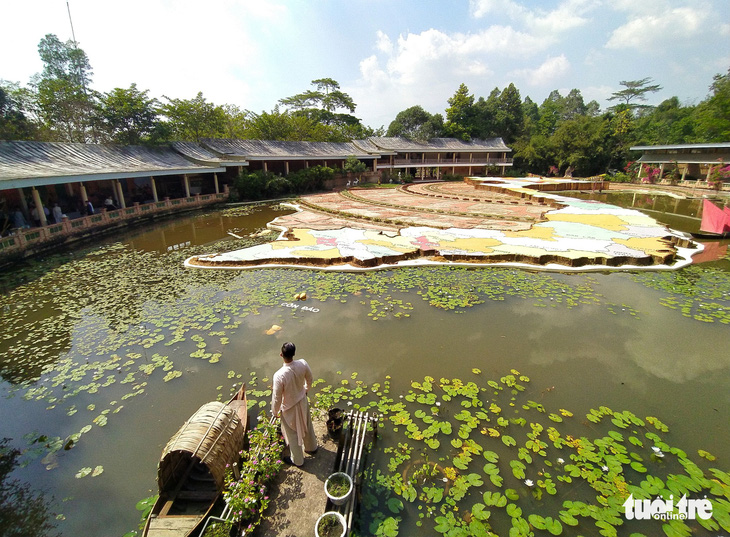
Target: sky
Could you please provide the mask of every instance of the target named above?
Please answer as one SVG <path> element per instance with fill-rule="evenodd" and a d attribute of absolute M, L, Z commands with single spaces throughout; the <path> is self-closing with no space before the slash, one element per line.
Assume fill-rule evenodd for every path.
<path fill-rule="evenodd" d="M 477 99 L 513 83 L 522 95 L 540 104 L 555 89 L 566 95 L 572 88 L 580 89 L 585 101 L 597 100 L 602 110 L 615 103 L 606 99 L 623 88 L 619 82 L 650 78 L 664 89 L 651 95 L 647 104 L 656 104 L 675 95 L 685 105 L 698 103 L 707 97 L 715 74 L 726 74 L 730 66 L 730 0 L 205 0 L 25 0 L 5 2 L 0 40 L 0 79 L 24 85 L 43 68 L 36 49 L 40 40 L 50 32 L 64 41 L 72 38 L 69 9 L 77 42 L 88 56 L 93 70 L 92 88 L 103 93 L 135 83 L 151 97 L 191 99 L 200 92 L 214 104 L 230 104 L 258 113 L 272 110 L 279 100 L 312 88 L 312 79 L 334 78 L 357 105 L 355 115 L 371 128 L 387 127 L 399 111 L 418 104 L 431 113 L 444 113 L 449 99 L 463 82 Z"/>

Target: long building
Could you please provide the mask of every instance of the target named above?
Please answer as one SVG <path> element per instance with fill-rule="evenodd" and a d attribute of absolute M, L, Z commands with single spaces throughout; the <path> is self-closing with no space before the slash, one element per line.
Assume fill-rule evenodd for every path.
<path fill-rule="evenodd" d="M 345 143 L 275 141 L 228 139 L 205 139 L 199 142 L 178 142 L 162 147 L 131 146 L 46 142 L 8 141 L 0 142 L 0 200 L 4 200 L 2 208 L 6 214 L 20 210 L 29 223 L 49 224 L 43 209 L 59 204 L 64 214 L 83 215 L 89 202 L 98 209 L 109 198 L 115 208 L 122 209 L 134 204 L 156 203 L 163 199 L 190 198 L 197 194 L 220 194 L 223 185 L 230 185 L 243 169 L 267 171 L 284 175 L 312 166 L 322 165 L 341 170 L 348 160 L 354 158 L 364 163 L 373 173 L 417 175 L 421 177 L 439 177 L 445 173 L 468 175 L 485 175 L 490 167 L 502 172 L 513 163 L 507 155 L 512 151 L 500 138 L 467 142 L 448 138 L 439 138 L 424 142 L 395 138 L 373 137 Z"/>

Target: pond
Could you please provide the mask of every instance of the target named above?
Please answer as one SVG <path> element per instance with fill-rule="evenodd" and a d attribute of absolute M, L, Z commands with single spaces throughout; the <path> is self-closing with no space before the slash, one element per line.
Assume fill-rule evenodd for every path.
<path fill-rule="evenodd" d="M 122 535 L 136 528 L 140 517 L 135 504 L 156 492 L 156 463 L 167 440 L 201 403 L 228 395 L 233 385 L 243 379 L 256 387 L 251 397 L 267 406 L 269 376 L 278 368 L 280 344 L 291 339 L 325 383 L 372 386 L 371 395 L 387 382 L 393 402 L 419 394 L 426 377 L 476 383 L 484 391 L 514 370 L 529 379 L 524 392 L 499 402 L 511 420 L 523 406 L 542 405 L 549 413 L 570 412 L 568 434 L 595 436 L 590 409 L 627 410 L 641 417 L 654 416 L 667 425 L 666 444 L 679 447 L 698 463 L 729 471 L 730 441 L 730 260 L 727 255 L 677 271 L 567 274 L 508 268 L 410 268 L 362 273 L 323 273 L 312 270 L 274 269 L 239 271 L 186 270 L 181 263 L 190 255 L 238 249 L 273 236 L 250 237 L 282 210 L 269 206 L 181 217 L 79 250 L 33 261 L 3 274 L 0 286 L 0 352 L 2 436 L 23 453 L 12 477 L 45 494 L 57 529 L 64 535 Z M 433 527 L 437 513 L 419 517 L 432 506 L 408 508 L 400 512 L 402 534 L 412 534 L 419 522 Z M 385 420 L 382 449 L 405 440 L 393 420 Z M 459 449 L 445 436 L 429 460 L 444 463 Z M 495 507 L 493 526 L 506 534 L 511 516 Z M 445 401 L 443 411 L 458 431 L 460 408 Z M 391 455 L 375 453 L 372 470 L 386 471 Z M 698 449 L 718 457 L 714 464 L 698 456 Z M 366 514 L 372 522 L 383 507 L 372 506 Z M 295 302 L 292 297 L 306 290 L 307 302 Z M 475 466 L 485 480 L 483 457 Z M 533 498 L 535 510 L 550 509 Z M 485 446 L 490 439 L 487 433 L 477 435 Z M 489 404 L 491 389 L 479 396 Z M 414 448 L 413 461 L 424 446 Z"/>

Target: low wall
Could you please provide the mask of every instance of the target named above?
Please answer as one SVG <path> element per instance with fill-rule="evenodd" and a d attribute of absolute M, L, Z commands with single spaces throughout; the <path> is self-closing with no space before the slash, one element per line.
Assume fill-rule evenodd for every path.
<path fill-rule="evenodd" d="M 40 227 L 16 230 L 15 234 L 0 239 L 0 264 L 10 262 L 30 256 L 63 244 L 90 237 L 115 229 L 133 225 L 137 222 L 179 212 L 192 210 L 227 200 L 228 192 L 226 187 L 224 193 L 215 194 L 197 195 L 186 198 L 172 199 L 144 204 L 136 203 L 131 207 L 109 211 L 102 209 L 95 214 L 71 220 L 64 219 L 63 222 Z"/>

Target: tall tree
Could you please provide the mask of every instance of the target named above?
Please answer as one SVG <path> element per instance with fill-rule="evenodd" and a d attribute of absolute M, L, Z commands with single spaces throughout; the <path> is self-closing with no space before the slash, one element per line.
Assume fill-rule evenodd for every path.
<path fill-rule="evenodd" d="M 58 140 L 73 142 L 84 142 L 95 139 L 92 122 L 96 96 L 89 88 L 92 74 L 90 63 L 86 54 L 74 41 L 61 42 L 54 34 L 48 34 L 40 41 L 38 51 L 44 66 L 42 73 L 34 78 L 31 83 L 36 89 L 37 106 L 42 120 Z"/>
<path fill-rule="evenodd" d="M 217 106 L 207 101 L 201 91 L 192 99 L 172 99 L 165 96 L 166 102 L 161 107 L 161 112 L 165 117 L 173 139 L 185 141 L 198 141 L 203 138 L 210 137 L 224 137 L 226 132 L 226 114 L 223 106 Z"/>
<path fill-rule="evenodd" d="M 466 140 L 470 140 L 473 134 L 475 113 L 474 104 L 474 96 L 470 95 L 468 87 L 463 82 L 451 98 L 448 99 L 449 106 L 446 110 L 446 122 L 444 126 L 445 132 L 450 136 Z"/>
<path fill-rule="evenodd" d="M 306 116 L 316 121 L 329 125 L 354 125 L 359 123 L 359 119 L 351 115 L 356 110 L 356 105 L 349 95 L 341 91 L 339 83 L 331 78 L 322 78 L 311 81 L 311 84 L 315 86 L 316 90 L 308 90 L 299 94 L 278 100 L 280 104 L 292 110 L 295 114 Z M 340 109 L 346 110 L 349 114 L 335 112 Z"/>
<path fill-rule="evenodd" d="M 537 129 L 538 133 L 547 136 L 551 136 L 555 131 L 562 117 L 563 107 L 563 98 L 558 90 L 553 90 L 539 107 L 539 117 Z"/>
<path fill-rule="evenodd" d="M 149 139 L 150 135 L 154 132 L 158 119 L 157 107 L 159 103 L 156 99 L 148 97 L 148 90 L 139 91 L 134 83 L 128 88 L 116 88 L 102 96 L 99 103 L 98 114 L 107 135 L 111 141 L 122 144 L 138 144 Z"/>
<path fill-rule="evenodd" d="M 653 81 L 651 77 L 647 77 L 639 80 L 627 81 L 620 81 L 620 85 L 626 88 L 613 93 L 607 100 L 618 100 L 627 107 L 632 110 L 646 108 L 649 106 L 643 105 L 633 101 L 647 101 L 647 93 L 652 93 L 660 91 L 662 87 L 656 84 L 649 84 Z"/>
<path fill-rule="evenodd" d="M 522 130 L 524 121 L 521 97 L 519 91 L 511 82 L 510 85 L 502 91 L 499 97 L 499 105 L 495 117 L 497 128 L 497 134 L 504 139 L 505 143 L 511 143 L 518 137 Z"/>
<path fill-rule="evenodd" d="M 402 111 L 397 114 L 395 118 L 388 127 L 387 136 L 400 136 L 411 139 L 418 140 L 426 140 L 441 136 L 443 129 L 443 117 L 439 114 L 431 114 L 418 105 L 416 105 Z"/>

